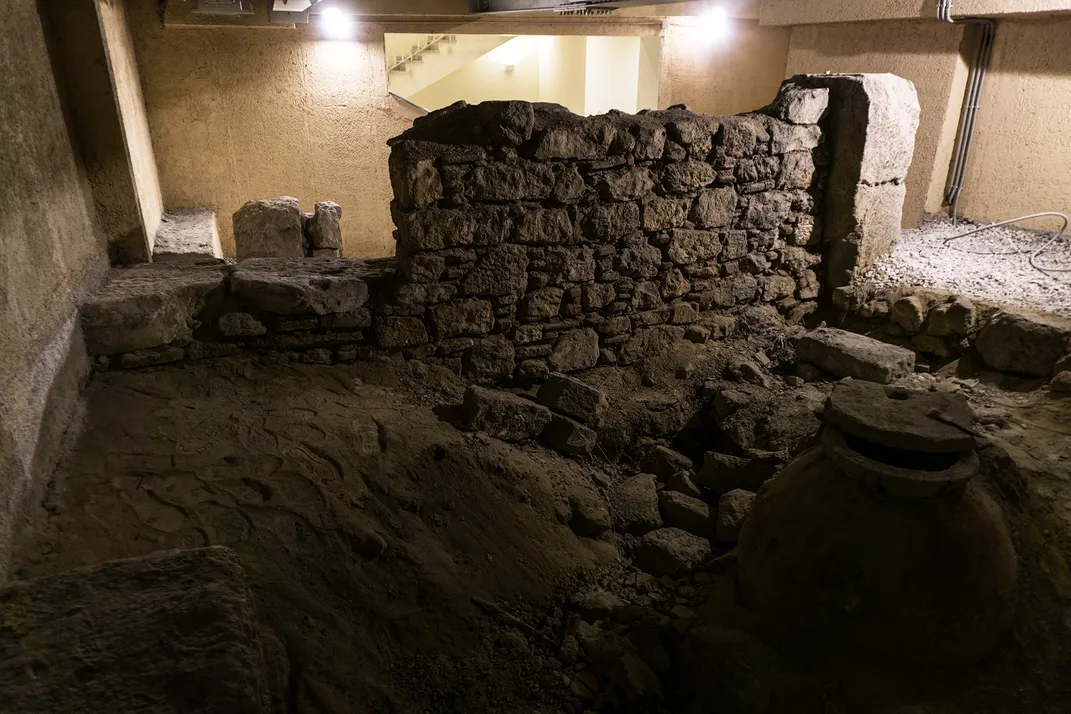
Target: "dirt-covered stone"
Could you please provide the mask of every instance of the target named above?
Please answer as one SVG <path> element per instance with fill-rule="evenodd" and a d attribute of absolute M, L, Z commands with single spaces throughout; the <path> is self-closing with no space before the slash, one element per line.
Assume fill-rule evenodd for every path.
<path fill-rule="evenodd" d="M 597 422 L 601 415 L 608 405 L 608 401 L 604 393 L 582 381 L 568 375 L 558 373 L 551 375 L 538 391 L 537 397 L 541 403 L 555 411 L 586 423 Z"/>
<path fill-rule="evenodd" d="M 506 392 L 473 386 L 466 390 L 462 407 L 462 424 L 464 429 L 472 431 L 483 431 L 494 437 L 507 441 L 519 441 L 538 438 L 553 418 L 549 409 L 535 402 Z"/>
<path fill-rule="evenodd" d="M 610 494 L 610 500 L 614 515 L 615 525 L 619 531 L 640 535 L 661 527 L 662 523 L 659 507 L 659 500 L 656 477 L 650 474 L 638 474 L 619 484 Z"/>
<path fill-rule="evenodd" d="M 915 355 L 912 351 L 865 336 L 833 328 L 820 328 L 802 336 L 796 343 L 796 352 L 801 358 L 838 377 L 848 377 L 885 384 L 914 372 Z"/>
<path fill-rule="evenodd" d="M 636 561 L 640 568 L 654 575 L 676 577 L 695 571 L 709 559 L 712 553 L 709 541 L 705 538 L 694 535 L 679 528 L 670 527 L 651 531 L 642 538 L 636 552 Z"/>
<path fill-rule="evenodd" d="M 716 527 L 716 535 L 719 540 L 730 543 L 735 543 L 739 537 L 741 529 L 753 502 L 755 498 L 754 493 L 739 488 L 724 494 L 719 498 L 717 510 Z"/>

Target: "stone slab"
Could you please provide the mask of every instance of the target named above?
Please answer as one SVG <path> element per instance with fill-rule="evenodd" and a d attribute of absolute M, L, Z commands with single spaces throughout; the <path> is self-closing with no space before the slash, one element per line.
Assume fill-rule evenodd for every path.
<path fill-rule="evenodd" d="M 223 287 L 226 273 L 222 265 L 196 266 L 161 264 L 112 269 L 100 291 L 82 306 L 81 321 L 87 348 L 93 355 L 113 355 L 161 346 L 190 336 L 192 320 L 203 307 L 208 294 Z"/>
<path fill-rule="evenodd" d="M 153 262 L 192 261 L 218 259 L 223 257 L 215 211 L 211 209 L 176 209 L 168 211 L 163 215 L 155 236 L 153 247 Z"/>
<path fill-rule="evenodd" d="M 846 380 L 836 385 L 827 402 L 824 416 L 826 421 L 846 433 L 873 443 L 893 448 L 930 453 L 952 453 L 970 450 L 975 447 L 975 439 L 969 432 L 973 423 L 973 416 L 970 406 L 964 398 L 951 394 L 890 387 L 858 380 Z M 941 420 L 952 420 L 959 428 Z M 935 419 L 933 413 L 943 415 Z"/>
<path fill-rule="evenodd" d="M 383 278 L 383 269 L 365 261 L 339 258 L 256 258 L 243 261 L 236 267 L 231 279 L 232 291 L 258 310 L 278 314 L 312 314 L 321 315 L 350 312 L 363 307 L 369 298 L 368 281 Z"/>
<path fill-rule="evenodd" d="M 226 548 L 214 547 L 194 550 L 165 551 L 138 558 L 111 562 L 41 578 L 11 583 L 0 588 L 0 710 L 12 712 L 62 712 L 69 714 L 184 712 L 207 714 L 259 714 L 268 712 L 264 666 L 250 591 L 237 556 Z"/>
<path fill-rule="evenodd" d="M 980 333 L 974 345 L 986 363 L 997 370 L 1043 377 L 1052 377 L 1057 362 L 1071 347 L 1071 319 L 1044 313 L 1023 310 L 1002 313 L 993 318 Z"/>
<path fill-rule="evenodd" d="M 915 352 L 861 335 L 833 328 L 819 328 L 802 336 L 796 343 L 796 352 L 799 357 L 838 377 L 847 377 L 886 384 L 897 378 L 914 373 Z"/>

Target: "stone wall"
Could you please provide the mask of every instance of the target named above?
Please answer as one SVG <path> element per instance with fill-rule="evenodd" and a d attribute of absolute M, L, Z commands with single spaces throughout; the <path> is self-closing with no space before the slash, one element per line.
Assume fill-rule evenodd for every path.
<path fill-rule="evenodd" d="M 513 102 L 457 105 L 415 121 L 413 128 L 393 141 L 390 165 L 400 278 L 375 327 L 379 345 L 445 357 L 477 378 L 538 377 L 552 371 L 574 371 L 605 363 L 630 363 L 641 357 L 652 338 L 705 339 L 717 325 L 709 319 L 716 313 L 755 303 L 771 305 L 794 323 L 817 308 L 822 242 L 818 224 L 829 154 L 819 122 L 826 110 L 827 90 L 786 87 L 767 113 L 719 118 L 695 114 L 684 109 L 582 118 L 555 106 Z"/>
<path fill-rule="evenodd" d="M 890 240 L 883 210 L 872 227 L 853 189 L 869 181 L 868 165 L 908 138 L 901 124 L 885 120 L 907 101 L 904 92 L 877 90 L 903 80 L 836 76 L 787 81 L 774 102 L 759 112 L 717 119 L 684 109 L 580 118 L 555 105 L 502 102 L 453 106 L 418 120 L 393 142 L 390 161 L 397 256 L 380 262 L 303 256 L 321 233 L 337 234 L 338 217 L 326 203 L 304 220 L 294 199 L 249 202 L 233 219 L 243 260 L 236 265 L 154 266 L 114 271 L 108 285 L 82 315 L 88 343 L 103 364 L 133 367 L 252 350 L 317 364 L 393 353 L 444 365 L 478 382 L 544 378 L 552 372 L 573 372 L 604 364 L 631 364 L 668 341 L 717 339 L 736 312 L 762 305 L 796 324 L 817 309 L 827 274 L 824 263 L 839 241 Z M 851 179 L 839 192 L 847 219 L 830 206 L 828 180 L 833 174 Z M 829 112 L 840 96 L 864 99 L 873 112 Z M 847 235 L 822 228 L 852 222 L 861 228 Z M 832 130 L 827 116 L 840 116 Z"/>

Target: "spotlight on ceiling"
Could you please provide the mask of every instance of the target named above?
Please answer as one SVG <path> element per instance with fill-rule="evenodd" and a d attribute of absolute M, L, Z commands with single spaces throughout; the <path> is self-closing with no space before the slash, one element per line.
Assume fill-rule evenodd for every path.
<path fill-rule="evenodd" d="M 727 11 L 723 7 L 715 6 L 703 14 L 700 19 L 700 27 L 704 34 L 704 38 L 711 42 L 719 42 L 728 36 L 730 28 L 730 20 Z"/>
<path fill-rule="evenodd" d="M 354 35 L 355 21 L 353 16 L 336 7 L 327 7 L 319 12 L 319 26 L 326 37 L 337 40 L 351 39 Z"/>

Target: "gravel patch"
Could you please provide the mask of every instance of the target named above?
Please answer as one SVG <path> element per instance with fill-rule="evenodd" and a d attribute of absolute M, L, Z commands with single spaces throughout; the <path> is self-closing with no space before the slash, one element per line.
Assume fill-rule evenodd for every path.
<path fill-rule="evenodd" d="M 985 224 L 962 221 L 956 227 L 948 220 L 935 220 L 924 224 L 918 229 L 905 230 L 890 255 L 862 273 L 861 280 L 882 290 L 905 285 L 915 285 L 948 291 L 969 297 L 1007 305 L 1037 309 L 1071 317 L 1071 273 L 1044 273 L 1030 266 L 1028 255 L 1052 238 L 1052 233 L 1020 229 L 1006 226 L 945 243 L 945 239 L 968 232 Z M 1071 268 L 1071 235 L 1066 235 L 1039 257 L 1038 261 L 1043 267 Z"/>

